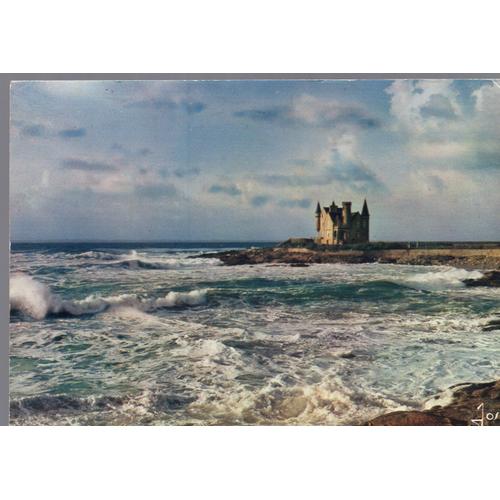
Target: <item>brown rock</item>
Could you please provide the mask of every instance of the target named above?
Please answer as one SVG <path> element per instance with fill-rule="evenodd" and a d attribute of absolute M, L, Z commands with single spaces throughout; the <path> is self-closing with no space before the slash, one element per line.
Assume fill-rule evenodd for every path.
<path fill-rule="evenodd" d="M 418 411 L 398 411 L 379 416 L 369 421 L 366 425 L 394 425 L 398 426 L 443 425 L 472 425 L 495 426 L 500 425 L 500 380 L 495 382 L 481 383 L 461 384 L 454 386 L 453 398 L 451 403 L 443 407 L 437 405 L 428 410 Z"/>
<path fill-rule="evenodd" d="M 206 254 L 202 256 L 218 258 L 226 265 L 232 265 L 282 263 L 286 264 L 317 263 L 369 263 L 374 262 L 400 264 L 427 265 L 449 265 L 466 268 L 479 268 L 500 269 L 500 248 L 473 248 L 463 247 L 424 249 L 401 249 L 399 244 L 369 244 L 366 248 L 350 247 L 328 247 L 316 245 L 309 240 L 291 240 L 277 247 L 237 250 Z M 470 286 L 500 286 L 500 271 L 490 271 L 480 280 L 466 280 L 466 284 Z M 290 246 L 297 243 L 298 247 Z"/>
<path fill-rule="evenodd" d="M 456 421 L 447 417 L 419 411 L 398 411 L 377 417 L 369 421 L 366 425 L 373 426 L 439 426 L 466 425 L 460 421 Z"/>

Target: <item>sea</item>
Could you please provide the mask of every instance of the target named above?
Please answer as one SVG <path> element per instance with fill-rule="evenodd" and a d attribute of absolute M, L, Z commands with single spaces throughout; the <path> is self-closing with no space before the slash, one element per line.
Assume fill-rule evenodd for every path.
<path fill-rule="evenodd" d="M 214 251 L 270 246 L 272 242 L 220 243 L 11 243 L 10 273 L 10 423 L 17 425 L 359 425 L 374 417 L 393 410 L 418 409 L 449 399 L 451 385 L 492 380 L 500 376 L 499 331 L 484 331 L 484 327 L 500 313 L 500 289 L 478 287 L 466 289 L 461 280 L 480 277 L 482 272 L 449 267 L 378 264 L 315 264 L 308 267 L 292 267 L 286 264 L 225 266 L 217 259 L 203 256 Z"/>

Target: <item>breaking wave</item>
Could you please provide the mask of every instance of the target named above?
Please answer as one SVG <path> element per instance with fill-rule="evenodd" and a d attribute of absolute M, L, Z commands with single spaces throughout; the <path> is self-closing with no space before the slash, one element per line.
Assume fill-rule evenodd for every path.
<path fill-rule="evenodd" d="M 478 271 L 468 271 L 464 269 L 453 268 L 449 268 L 444 270 L 416 274 L 404 277 L 400 282 L 400 283 L 413 288 L 428 290 L 437 290 L 462 287 L 464 285 L 463 281 L 466 279 L 478 279 L 484 275 Z"/>
<path fill-rule="evenodd" d="M 105 252 L 93 251 L 86 252 L 76 255 L 76 257 L 88 260 L 94 260 L 88 264 L 129 269 L 141 269 L 162 270 L 177 269 L 187 267 L 191 267 L 213 265 L 221 265 L 220 259 L 195 259 L 196 255 L 177 257 L 170 256 L 168 257 L 160 257 L 153 259 L 139 254 L 133 249 L 129 254 L 113 254 Z"/>
<path fill-rule="evenodd" d="M 116 260 L 117 255 L 113 253 L 101 251 L 96 251 L 92 250 L 88 251 L 72 255 L 71 254 L 70 258 L 83 259 L 88 259 L 109 260 Z M 67 259 L 69 256 L 66 256 Z"/>
<path fill-rule="evenodd" d="M 49 315 L 65 315 L 76 316 L 100 313 L 110 308 L 121 307 L 129 307 L 138 309 L 139 311 L 148 312 L 163 308 L 169 308 L 179 306 L 196 306 L 206 302 L 207 290 L 203 289 L 186 292 L 170 292 L 163 297 L 155 298 L 142 298 L 134 294 L 124 294 L 106 297 L 91 295 L 81 300 L 66 300 L 53 293 L 48 286 L 35 280 L 30 276 L 19 273 L 10 277 L 10 310 L 20 312 L 38 321 Z"/>

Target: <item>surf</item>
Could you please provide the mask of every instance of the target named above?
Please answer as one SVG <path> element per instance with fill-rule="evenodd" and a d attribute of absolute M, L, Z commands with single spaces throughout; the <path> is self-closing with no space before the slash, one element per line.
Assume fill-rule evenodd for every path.
<path fill-rule="evenodd" d="M 143 312 L 150 312 L 158 309 L 182 306 L 195 306 L 203 304 L 207 301 L 207 289 L 197 289 L 186 292 L 171 291 L 162 297 L 141 297 L 136 294 L 123 294 L 104 297 L 92 294 L 80 300 L 63 299 L 60 295 L 53 293 L 48 286 L 25 274 L 19 273 L 10 276 L 10 312 L 19 312 L 35 320 L 41 320 L 49 316 L 79 316 L 99 313 L 111 308 L 122 307 L 131 307 Z"/>
<path fill-rule="evenodd" d="M 479 271 L 469 271 L 452 267 L 449 268 L 441 269 L 440 270 L 414 274 L 403 277 L 399 282 L 399 283 L 413 288 L 432 291 L 437 290 L 443 290 L 451 288 L 460 288 L 465 286 L 463 282 L 467 279 L 477 279 L 482 277 L 484 275 Z"/>

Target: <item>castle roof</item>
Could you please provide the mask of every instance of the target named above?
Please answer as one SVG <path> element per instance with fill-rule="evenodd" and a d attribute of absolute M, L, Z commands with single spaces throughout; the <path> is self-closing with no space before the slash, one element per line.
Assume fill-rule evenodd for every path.
<path fill-rule="evenodd" d="M 365 198 L 362 210 L 362 216 L 369 216 L 369 213 L 366 200 Z"/>

